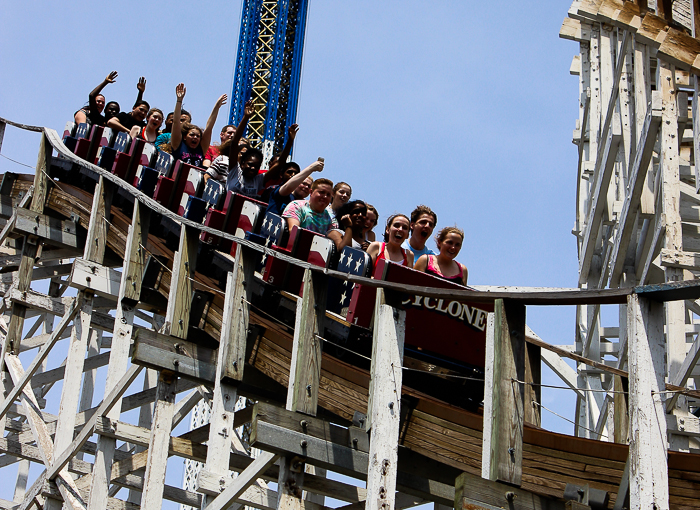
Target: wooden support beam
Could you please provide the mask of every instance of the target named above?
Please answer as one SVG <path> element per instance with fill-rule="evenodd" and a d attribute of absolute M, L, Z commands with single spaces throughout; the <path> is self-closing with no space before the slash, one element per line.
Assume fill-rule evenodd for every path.
<path fill-rule="evenodd" d="M 16 388 L 22 387 L 21 398 L 27 413 L 27 418 L 44 463 L 48 469 L 54 458 L 54 445 L 46 426 L 41 418 L 40 413 L 34 394 L 21 383 L 28 378 L 24 372 L 21 363 L 16 356 L 8 355 L 6 361 L 6 366 L 12 378 Z M 63 465 L 62 469 L 57 472 L 57 478 L 56 482 L 65 503 L 73 510 L 83 510 L 87 508 L 71 476 Z M 30 501 L 37 497 L 30 488 L 29 495 L 26 499 Z"/>
<path fill-rule="evenodd" d="M 214 383 L 217 368 L 216 359 L 218 350 L 213 349 L 150 330 L 140 329 L 134 336 L 134 348 L 132 358 L 132 362 L 148 367 L 154 370 L 171 370 L 179 376 L 193 380 L 198 383 Z"/>
<path fill-rule="evenodd" d="M 251 446 L 276 454 L 291 454 L 305 458 L 308 463 L 354 478 L 366 479 L 369 462 L 369 455 L 362 451 L 307 434 L 294 431 L 271 423 L 256 420 L 251 423 Z M 426 458 L 421 456 L 416 457 L 409 449 L 399 448 L 399 460 L 402 470 L 398 472 L 396 486 L 398 490 L 423 499 L 448 504 L 454 500 L 454 485 L 448 485 L 428 476 L 436 474 L 431 472 L 427 477 L 424 473 L 416 474 L 426 462 Z"/>
<path fill-rule="evenodd" d="M 162 504 L 167 462 L 175 400 L 175 394 L 174 387 L 176 379 L 174 374 L 161 371 L 159 375 L 153 420 L 153 425 L 150 436 L 147 465 L 144 480 L 144 487 L 141 499 L 141 507 L 146 508 L 160 508 Z"/>
<path fill-rule="evenodd" d="M 293 347 L 290 371 L 290 386 L 287 399 L 287 409 L 315 416 L 318 400 L 318 392 L 320 379 L 322 350 L 320 337 L 324 331 L 327 280 L 324 275 L 313 274 L 307 269 L 304 274 L 303 287 L 303 299 L 297 302 L 296 316 Z"/>
<path fill-rule="evenodd" d="M 367 426 L 370 438 L 369 464 L 367 470 L 367 498 L 365 508 L 369 510 L 382 510 L 394 508 L 398 466 L 398 446 L 401 411 L 402 372 L 405 329 L 405 311 L 396 309 L 385 303 L 384 291 L 379 290 L 376 297 L 371 372 L 367 418 Z"/>
<path fill-rule="evenodd" d="M 219 360 L 218 365 L 222 365 L 220 377 L 225 378 L 227 384 L 236 384 L 243 379 L 245 361 L 246 343 L 248 333 L 249 303 L 251 299 L 255 267 L 254 252 L 246 247 L 239 246 L 234 263 L 234 271 L 228 275 L 226 297 L 222 314 L 223 321 L 221 331 Z"/>
<path fill-rule="evenodd" d="M 41 239 L 42 243 L 59 247 L 78 248 L 77 226 L 76 222 L 68 220 L 63 220 L 21 208 L 17 208 L 16 213 L 14 231 L 26 235 L 36 236 Z"/>
<path fill-rule="evenodd" d="M 669 374 L 670 376 L 670 383 L 674 385 L 684 387 L 693 370 L 700 360 L 700 335 L 697 335 L 686 356 L 677 372 Z M 678 393 L 672 393 L 667 399 L 665 404 L 666 412 L 672 412 L 675 406 L 677 400 L 680 394 Z"/>
<path fill-rule="evenodd" d="M 129 356 L 134 329 L 135 306 L 139 300 L 146 252 L 142 247 L 146 245 L 151 215 L 150 210 L 139 201 L 135 201 L 132 218 L 126 243 L 113 331 L 110 358 L 105 389 L 105 393 L 112 392 L 127 371 Z M 89 504 L 91 508 L 99 508 L 105 505 L 108 497 L 109 479 L 116 449 L 116 441 L 109 437 L 98 436 L 95 463 L 90 488 Z M 123 402 L 119 398 L 113 408 L 104 416 L 118 421 Z"/>
<path fill-rule="evenodd" d="M 81 258 L 75 258 L 69 278 L 69 285 L 80 290 L 88 290 L 103 296 L 116 299 L 119 295 L 119 291 L 122 274 L 114 269 L 102 265 L 96 262 L 92 262 Z"/>
<path fill-rule="evenodd" d="M 663 305 L 636 295 L 628 297 L 627 327 L 629 340 L 630 392 L 630 500 L 631 508 L 646 508 L 669 509 L 668 472 L 666 438 L 666 422 L 661 392 L 664 387 L 664 329 L 663 325 L 664 313 Z"/>
<path fill-rule="evenodd" d="M 11 405 L 19 396 L 24 388 L 29 382 L 51 350 L 66 327 L 78 314 L 82 306 L 82 300 L 76 298 L 56 328 L 52 333 L 50 338 L 41 348 L 28 368 L 24 373 L 22 377 L 14 386 L 0 406 L 0 418 L 4 417 Z M 6 354 L 6 359 L 12 354 Z"/>
<path fill-rule="evenodd" d="M 254 264 L 248 255 L 251 251 L 239 246 L 236 255 L 233 273 L 228 273 L 224 306 L 222 312 L 222 327 L 214 378 L 215 383 L 210 420 L 210 429 L 206 463 L 199 473 L 197 480 L 198 490 L 200 485 L 200 479 L 204 480 L 209 473 L 215 475 L 225 472 L 228 468 L 232 437 L 236 434 L 234 427 L 236 402 L 238 398 L 237 387 L 228 380 L 236 380 L 243 375 L 248 325 L 248 294 L 252 285 Z M 213 498 L 206 496 L 204 501 L 207 503 Z M 225 373 L 230 374 L 228 379 L 223 379 Z"/>
<path fill-rule="evenodd" d="M 99 418 L 108 413 L 138 375 L 143 367 L 132 365 L 129 369 L 115 386 L 113 390 L 106 396 L 91 418 L 83 427 L 71 444 L 58 456 L 47 470 L 47 478 L 51 481 L 58 473 L 80 449 L 94 432 L 96 422 Z"/>
<path fill-rule="evenodd" d="M 47 168 L 52 156 L 53 149 L 46 135 L 41 138 L 39 153 L 36 166 L 32 200 L 28 210 L 42 215 L 48 192 L 49 182 Z M 18 354 L 26 312 L 26 307 L 13 303 L 10 321 L 0 357 L 0 373 L 2 373 L 6 354 Z M 25 235 L 20 263 L 17 290 L 23 292 L 29 290 L 32 278 L 32 273 L 39 250 L 39 245 L 34 238 Z"/>
<path fill-rule="evenodd" d="M 678 112 L 677 91 L 674 78 L 675 70 L 673 65 L 660 59 L 658 70 L 659 87 L 661 91 L 663 108 L 661 134 L 660 135 L 663 164 L 659 168 L 661 175 L 661 196 L 662 212 L 666 226 L 663 242 L 664 248 L 676 251 L 682 251 L 684 246 L 682 221 L 680 213 L 681 192 L 680 188 L 680 161 L 678 133 Z M 686 356 L 685 319 L 685 304 L 681 302 L 665 302 L 666 346 L 667 374 L 677 374 Z M 684 280 L 683 269 L 668 267 L 664 270 L 666 282 L 675 282 Z M 675 435 L 670 438 L 670 448 L 687 450 L 689 446 L 688 438 Z M 687 397 L 681 396 L 675 400 L 676 411 L 684 414 L 688 412 Z"/>
<path fill-rule="evenodd" d="M 257 478 L 269 468 L 278 459 L 278 455 L 267 452 L 262 452 L 256 459 L 227 486 L 225 490 L 202 510 L 222 510 L 230 507 L 230 503 L 235 499 L 239 498 L 254 482 Z"/>
<path fill-rule="evenodd" d="M 85 262 L 97 266 L 101 265 L 104 259 L 108 227 L 106 220 L 110 213 L 113 186 L 101 177 L 94 191 L 91 213 L 83 257 Z M 66 374 L 82 374 L 90 338 L 97 333 L 91 329 L 94 295 L 92 289 L 78 291 L 78 299 L 82 298 L 83 302 L 79 315 L 74 322 L 66 363 Z M 63 380 L 60 406 L 54 443 L 57 452 L 63 452 L 70 447 L 73 440 L 77 415 L 80 409 L 81 377 L 68 377 Z M 45 510 L 61 510 L 60 502 L 49 499 Z M 83 385 L 82 389 L 83 393 L 92 391 Z M 92 400 L 91 394 L 88 400 Z"/>
<path fill-rule="evenodd" d="M 661 119 L 661 100 L 660 93 L 656 92 L 652 94 L 652 100 L 648 106 L 645 120 L 638 140 L 636 153 L 628 178 L 627 192 L 616 232 L 611 259 L 611 266 L 610 287 L 617 287 L 623 270 L 627 252 L 634 230 L 637 211 L 639 207 L 649 165 L 655 144 Z"/>
<path fill-rule="evenodd" d="M 295 324 L 286 406 L 286 410 L 299 412 L 312 416 L 316 415 L 320 380 L 322 352 L 320 335 L 324 332 L 323 322 L 325 317 L 325 310 L 327 281 L 325 275 L 313 274 L 308 268 L 303 275 L 303 298 L 297 301 Z M 281 510 L 299 510 L 303 508 L 302 492 L 305 470 L 304 462 L 291 455 L 280 457 L 280 468 L 278 482 L 278 498 L 277 507 Z"/>
<path fill-rule="evenodd" d="M 164 329 L 163 333 L 187 340 L 189 325 L 191 304 L 193 292 L 193 279 L 195 275 L 196 262 L 199 239 L 199 232 L 188 226 L 182 226 L 180 238 L 180 244 L 173 261 L 173 268 Z"/>
<path fill-rule="evenodd" d="M 579 284 L 581 285 L 587 282 L 594 249 L 597 241 L 601 222 L 605 206 L 605 200 L 618 150 L 622 135 L 619 113 L 616 107 L 619 91 L 619 85 L 624 65 L 627 46 L 631 38 L 625 30 L 618 58 L 614 71 L 611 94 L 607 102 L 607 108 L 600 139 L 602 144 L 598 149 L 595 162 L 595 167 L 591 189 L 589 209 L 583 235 L 579 257 Z M 608 53 L 604 52 L 607 58 Z"/>
<path fill-rule="evenodd" d="M 587 282 L 594 250 L 597 240 L 604 210 L 607 192 L 622 135 L 619 130 L 619 123 L 615 123 L 617 127 L 613 126 L 604 142 L 603 151 L 596 161 L 596 169 L 594 183 L 590 196 L 591 201 L 579 257 L 580 263 L 579 283 L 583 284 Z"/>
<path fill-rule="evenodd" d="M 505 482 L 515 486 L 520 486 L 522 478 L 522 447 L 524 410 L 524 385 L 515 381 L 525 381 L 525 306 L 498 299 L 494 305 L 493 320 L 490 313 L 487 334 L 486 366 L 484 408 L 484 427 L 482 457 L 482 477 L 489 480 Z"/>
<path fill-rule="evenodd" d="M 456 478 L 454 506 L 455 509 L 484 510 L 503 508 L 525 510 L 570 510 L 563 502 L 548 498 L 514 487 L 497 482 L 487 480 L 472 474 L 464 472 Z"/>

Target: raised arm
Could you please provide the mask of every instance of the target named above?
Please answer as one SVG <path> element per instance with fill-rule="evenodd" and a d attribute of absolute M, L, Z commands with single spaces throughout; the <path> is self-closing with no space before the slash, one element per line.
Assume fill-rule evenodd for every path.
<path fill-rule="evenodd" d="M 186 93 L 186 88 L 182 82 L 176 86 L 176 105 L 174 109 L 173 122 L 171 130 L 171 135 L 170 144 L 174 152 L 179 147 L 182 140 L 182 135 L 180 118 L 181 114 L 182 102 Z"/>
<path fill-rule="evenodd" d="M 238 155 L 240 151 L 239 143 L 244 133 L 249 120 L 255 112 L 255 106 L 252 100 L 248 100 L 245 105 L 243 117 L 237 127 L 231 142 L 229 150 L 229 164 L 231 168 L 234 168 L 238 160 Z"/>
<path fill-rule="evenodd" d="M 324 162 L 322 159 L 311 164 L 280 187 L 278 194 L 281 196 L 289 196 L 297 187 L 303 181 L 314 172 L 322 172 L 324 167 Z"/>
<path fill-rule="evenodd" d="M 139 79 L 136 86 L 138 91 L 138 94 L 135 102 L 134 105 L 140 101 L 143 100 L 143 95 L 145 91 L 146 87 L 146 81 L 145 77 L 141 76 Z"/>
<path fill-rule="evenodd" d="M 219 110 L 227 101 L 228 97 L 225 93 L 218 98 L 218 99 L 207 121 L 202 137 L 200 146 L 203 154 L 206 154 L 211 142 L 212 131 L 217 119 Z"/>
<path fill-rule="evenodd" d="M 271 166 L 264 176 L 263 181 L 265 185 L 269 180 L 278 178 L 281 174 L 283 169 L 284 169 L 288 158 L 291 152 L 296 135 L 299 129 L 298 124 L 292 124 L 288 129 L 288 137 L 284 147 L 278 158 L 273 166 Z"/>
<path fill-rule="evenodd" d="M 89 103 L 90 111 L 93 112 L 97 110 L 96 98 L 101 92 L 107 84 L 114 83 L 118 75 L 117 71 L 112 71 L 97 87 L 90 92 L 89 97 Z"/>

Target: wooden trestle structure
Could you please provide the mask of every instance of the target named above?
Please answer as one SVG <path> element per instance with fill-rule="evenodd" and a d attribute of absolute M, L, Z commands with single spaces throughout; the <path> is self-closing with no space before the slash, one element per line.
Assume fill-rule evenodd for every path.
<path fill-rule="evenodd" d="M 571 68 L 581 79 L 581 119 L 575 135 L 580 154 L 577 225 L 580 253 L 580 289 L 481 288 L 477 291 L 412 287 L 323 269 L 178 216 L 116 176 L 73 155 L 53 129 L 24 126 L 0 118 L 0 149 L 6 126 L 35 131 L 42 136 L 35 175 L 4 174 L 0 186 L 0 276 L 3 397 L 0 401 L 0 478 L 6 484 L 16 479 L 14 501 L 0 500 L 0 508 L 160 508 L 164 500 L 210 510 L 241 504 L 265 510 L 302 508 L 322 510 L 326 495 L 347 503 L 343 508 L 378 510 L 407 508 L 428 502 L 465 509 L 700 508 L 700 459 L 694 451 L 700 427 L 692 412 L 700 397 L 693 380 L 700 350 L 694 315 L 700 315 L 700 285 L 694 278 L 700 267 L 700 203 L 694 155 L 700 143 L 697 109 L 700 44 L 659 7 L 654 14 L 633 2 L 604 1 L 573 3 L 560 35 L 579 41 L 581 51 Z M 403 383 L 404 311 L 400 304 L 405 294 L 492 304 L 495 311 L 488 316 L 483 408 L 467 410 L 425 388 Z M 329 277 L 378 288 L 369 362 L 322 347 L 326 329 L 345 320 L 326 310 L 325 295 Z M 280 303 L 295 319 L 284 322 L 256 306 L 255 258 L 262 254 L 282 259 L 304 270 L 303 297 L 283 293 Z M 554 369 L 577 394 L 576 437 L 547 432 L 539 427 L 541 360 Z M 577 305 L 577 344 L 570 350 L 544 343 L 525 324 L 526 305 Z M 235 258 L 220 253 L 225 284 L 196 270 L 199 236 L 202 230 L 239 243 Z M 165 484 L 166 461 L 171 455 L 203 463 L 194 491 Z M 212 406 L 210 423 L 174 438 L 171 431 L 202 398 Z M 150 227 L 163 218 L 178 227 L 179 243 L 176 251 Z M 620 306 L 619 327 L 600 326 L 600 305 Z M 165 267 L 147 289 L 142 278 L 149 259 L 158 258 Z M 44 411 L 52 386 L 62 382 L 58 415 Z M 432 373 L 452 392 L 464 391 L 463 381 L 436 370 Z M 253 458 L 234 430 L 246 424 L 250 445 L 261 452 Z M 82 176 L 74 182 L 52 180 L 54 166 Z M 195 289 L 211 291 L 210 301 L 198 309 L 192 298 Z M 367 485 L 325 478 L 325 470 L 342 473 Z M 108 367 L 102 395 L 95 384 L 96 369 Z M 44 470 L 29 486 L 26 473 L 33 462 Z M 253 406 L 235 411 L 239 395 L 252 399 Z M 579 363 L 577 374 L 562 361 L 563 356 Z M 143 372 L 143 390 L 132 387 Z M 50 369 L 48 359 L 66 361 Z M 128 488 L 128 500 L 115 497 Z"/>
<path fill-rule="evenodd" d="M 580 49 L 571 66 L 571 73 L 579 77 L 580 107 L 574 137 L 579 155 L 575 236 L 579 247 L 579 287 L 583 289 L 621 288 L 697 279 L 700 269 L 700 172 L 697 160 L 700 149 L 700 39 L 700 4 L 696 1 L 623 2 L 619 0 L 573 1 L 559 36 L 579 42 Z M 620 378 L 582 366 L 578 373 L 564 368 L 565 375 L 578 387 L 598 391 L 578 394 L 576 412 L 576 435 L 598 439 L 603 435 L 619 443 L 635 440 L 627 422 L 627 405 L 622 394 L 613 391 L 625 389 Z M 700 302 L 693 299 L 665 303 L 663 314 L 664 341 L 658 345 L 660 379 L 679 386 L 697 388 L 700 341 L 697 330 L 700 316 Z M 622 369 L 632 364 L 625 305 L 620 306 L 619 321 L 603 326 L 599 306 L 578 306 L 574 353 Z M 663 399 L 668 429 L 668 448 L 680 451 L 699 451 L 697 413 L 700 403 L 696 398 L 673 394 Z"/>

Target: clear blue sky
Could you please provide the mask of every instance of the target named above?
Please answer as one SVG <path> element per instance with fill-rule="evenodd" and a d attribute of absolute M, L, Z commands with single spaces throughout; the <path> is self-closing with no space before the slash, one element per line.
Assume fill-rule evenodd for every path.
<path fill-rule="evenodd" d="M 468 267 L 470 284 L 575 287 L 577 278 L 576 242 L 573 235 L 576 181 L 576 150 L 571 139 L 577 114 L 578 79 L 568 73 L 571 61 L 578 45 L 557 37 L 570 3 L 565 1 L 532 3 L 444 1 L 352 1 L 310 0 L 298 117 L 300 128 L 293 159 L 303 166 L 322 156 L 326 159 L 325 178 L 350 182 L 354 196 L 377 206 L 381 224 L 393 211 L 408 213 L 421 202 L 437 211 L 440 226 L 457 224 L 467 235 L 459 260 Z M 87 100 L 88 93 L 112 70 L 120 72 L 116 83 L 103 90 L 108 100 L 117 100 L 127 110 L 134 101 L 138 76 L 147 77 L 146 101 L 168 113 L 174 108 L 176 83 L 186 83 L 185 108 L 192 112 L 194 122 L 203 125 L 218 95 L 231 92 L 242 1 L 193 3 L 109 2 L 4 2 L 0 22 L 0 116 L 24 123 L 60 129 Z M 573 344 L 574 308 L 548 309 L 529 307 L 528 324 L 546 341 L 557 344 Z M 1 153 L 34 166 L 39 138 L 8 127 Z M 544 404 L 572 418 L 574 394 L 557 390 L 545 393 Z M 545 428 L 571 433 L 574 426 L 543 412 Z M 32 171 L 0 158 L 0 171 Z M 219 115 L 215 135 L 228 119 L 228 104 Z"/>

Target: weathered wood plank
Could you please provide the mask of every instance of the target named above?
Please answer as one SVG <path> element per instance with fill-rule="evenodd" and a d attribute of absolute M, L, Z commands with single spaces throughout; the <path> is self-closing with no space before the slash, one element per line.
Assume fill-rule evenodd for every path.
<path fill-rule="evenodd" d="M 238 396 L 236 386 L 230 383 L 228 379 L 224 379 L 225 374 L 230 374 L 235 381 L 244 371 L 248 315 L 247 291 L 252 287 L 252 261 L 244 255 L 245 248 L 238 248 L 234 265 L 234 272 L 227 275 L 226 294 L 222 315 L 223 319 L 214 377 L 215 384 L 210 421 L 210 430 L 206 464 L 197 477 L 197 485 L 198 489 L 208 473 L 216 474 L 225 472 L 228 465 L 232 438 L 236 433 L 233 426 L 235 419 L 235 408 Z M 204 501 L 209 502 L 210 493 Z"/>
<path fill-rule="evenodd" d="M 521 489 L 496 482 L 490 481 L 468 473 L 464 473 L 456 479 L 454 508 L 472 509 L 477 510 L 489 508 L 510 508 L 522 510 L 564 510 L 565 506 L 563 502 L 543 497 Z"/>
<path fill-rule="evenodd" d="M 220 342 L 221 353 L 219 362 L 222 366 L 220 377 L 224 378 L 226 384 L 240 382 L 243 377 L 245 361 L 246 344 L 249 319 L 249 303 L 251 298 L 255 266 L 254 253 L 248 248 L 239 246 L 234 263 L 234 272 L 228 276 L 226 297 L 222 311 L 222 322 Z"/>
<path fill-rule="evenodd" d="M 134 336 L 134 347 L 132 357 L 132 362 L 157 370 L 170 370 L 180 376 L 185 377 L 200 383 L 214 383 L 217 368 L 216 359 L 218 350 L 213 350 L 209 348 L 171 336 L 161 334 L 150 330 L 140 329 Z"/>
<path fill-rule="evenodd" d="M 69 285 L 80 290 L 89 290 L 106 297 L 111 297 L 115 299 L 119 296 L 119 292 L 122 275 L 119 271 L 102 265 L 96 262 L 92 262 L 81 258 L 75 258 L 69 280 Z"/>
<path fill-rule="evenodd" d="M 48 163 L 51 159 L 53 150 L 49 137 L 45 133 L 41 140 L 34 179 L 32 200 L 28 210 L 42 215 L 48 192 L 49 181 L 47 170 Z M 0 373 L 2 372 L 6 354 L 18 354 L 26 312 L 26 307 L 13 303 L 10 321 L 0 357 Z M 29 289 L 32 278 L 32 273 L 39 250 L 39 246 L 35 239 L 25 236 L 20 263 L 17 290 L 24 292 Z"/>
<path fill-rule="evenodd" d="M 113 390 L 106 396 L 91 418 L 83 427 L 77 436 L 69 446 L 56 458 L 47 470 L 47 479 L 52 480 L 62 468 L 63 468 L 94 432 L 96 422 L 98 418 L 108 413 L 120 398 L 140 372 L 142 367 L 133 364 L 115 386 Z"/>
<path fill-rule="evenodd" d="M 664 384 L 664 344 L 663 305 L 638 296 L 630 296 L 628 303 L 627 327 L 629 338 L 629 349 L 628 360 L 630 368 L 630 503 L 632 508 L 652 508 L 669 509 L 668 476 L 666 442 L 666 423 L 661 392 Z"/>
<path fill-rule="evenodd" d="M 297 302 L 296 317 L 290 375 L 290 380 L 294 383 L 289 388 L 287 403 L 287 409 L 315 416 L 318 400 L 321 366 L 321 341 L 318 337 L 323 334 L 325 315 L 325 296 L 327 288 L 327 280 L 321 275 L 314 275 L 307 269 L 304 274 L 303 287 L 303 299 Z"/>
<path fill-rule="evenodd" d="M 199 238 L 199 234 L 195 229 L 185 226 L 181 231 L 179 248 L 173 261 L 173 266 L 164 333 L 186 340 L 189 327 L 191 302 L 194 288 L 193 287 Z"/>
<path fill-rule="evenodd" d="M 141 507 L 146 508 L 160 508 L 162 504 L 167 462 L 175 399 L 174 383 L 176 379 L 173 374 L 162 371 L 159 375 L 153 420 L 153 425 L 150 436 L 146 469 L 144 480 L 144 487 L 141 499 Z"/>
<path fill-rule="evenodd" d="M 611 272 L 610 281 L 611 287 L 618 286 L 628 248 L 631 240 L 635 225 L 636 214 L 639 207 L 647 173 L 661 121 L 661 98 L 659 93 L 655 91 L 652 95 L 652 100 L 648 107 L 642 131 L 638 139 L 635 156 L 628 179 L 627 193 L 625 199 L 613 245 L 613 251 L 611 257 Z"/>
<path fill-rule="evenodd" d="M 493 347 L 487 346 L 492 355 L 486 355 L 493 368 L 486 369 L 491 375 L 492 386 L 486 386 L 484 402 L 484 421 L 491 421 L 490 434 L 484 433 L 482 460 L 482 477 L 495 481 L 500 481 L 519 486 L 522 479 L 522 454 L 524 390 L 523 385 L 517 382 L 525 380 L 525 307 L 501 300 L 495 302 Z"/>
<path fill-rule="evenodd" d="M 78 248 L 77 227 L 75 222 L 67 220 L 62 220 L 21 208 L 17 208 L 14 229 L 17 232 L 38 237 L 44 243 L 60 247 Z"/>
<path fill-rule="evenodd" d="M 370 388 L 366 423 L 370 437 L 369 460 L 367 482 L 367 500 L 365 506 L 367 510 L 382 510 L 395 507 L 395 494 L 397 481 L 399 428 L 401 415 L 402 373 L 406 312 L 386 304 L 383 290 L 379 290 L 377 294 L 375 306 Z"/>

